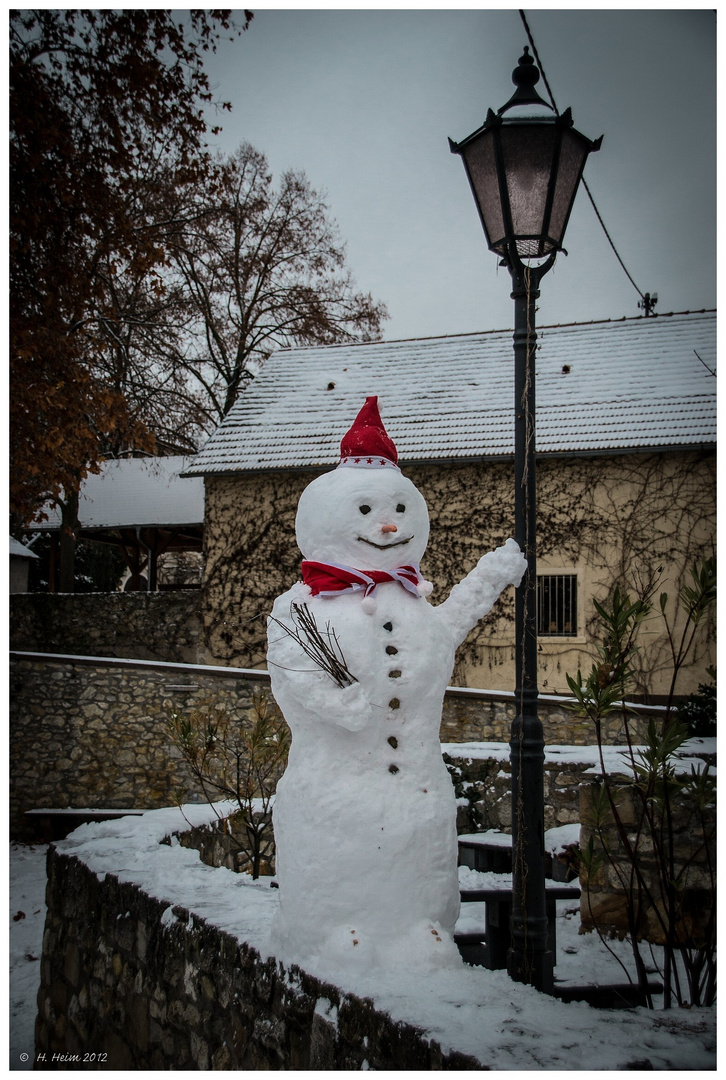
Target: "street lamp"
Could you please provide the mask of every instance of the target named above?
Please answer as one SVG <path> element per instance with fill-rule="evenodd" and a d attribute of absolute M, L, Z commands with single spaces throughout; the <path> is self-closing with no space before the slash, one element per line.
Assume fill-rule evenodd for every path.
<path fill-rule="evenodd" d="M 544 878 L 544 742 L 542 725 L 537 714 L 537 618 L 535 430 L 535 314 L 540 281 L 552 266 L 562 241 L 588 154 L 600 148 L 601 139 L 593 142 L 574 129 L 570 108 L 558 116 L 534 89 L 541 75 L 526 47 L 512 78 L 517 90 L 496 114 L 490 109 L 483 125 L 459 144 L 449 140 L 451 151 L 462 156 L 489 248 L 498 255 L 511 274 L 515 307 L 514 350 L 515 384 L 515 539 L 527 557 L 528 567 L 515 597 L 516 713 L 511 732 L 513 879 L 512 925 L 508 969 L 511 978 L 550 993 L 553 986 L 553 956 L 548 947 L 548 927 Z M 504 116 L 515 107 L 527 107 L 531 115 Z"/>

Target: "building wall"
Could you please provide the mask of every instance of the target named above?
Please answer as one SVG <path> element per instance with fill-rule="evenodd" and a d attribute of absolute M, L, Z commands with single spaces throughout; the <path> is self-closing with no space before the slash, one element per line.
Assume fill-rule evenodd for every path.
<path fill-rule="evenodd" d="M 713 554 L 715 543 L 715 453 L 693 452 L 551 459 L 538 462 L 538 573 L 577 574 L 579 601 L 577 636 L 565 638 L 539 638 L 540 690 L 547 693 L 568 693 L 566 673 L 589 672 L 599 631 L 593 600 L 604 600 L 615 583 L 631 592 L 654 573 L 659 579 L 656 595 L 667 591 L 671 611 L 692 560 Z M 295 541 L 294 522 L 299 495 L 315 473 L 277 473 L 208 477 L 205 528 L 204 630 L 208 661 L 256 668 L 265 662 L 265 618 L 275 598 L 299 578 L 300 555 Z M 422 465 L 403 468 L 427 498 L 431 520 L 431 538 L 421 569 L 435 584 L 432 602 L 439 603 L 485 552 L 501 544 L 514 531 L 511 465 L 481 463 L 452 465 Z M 459 651 L 452 685 L 509 690 L 514 684 L 513 590 L 508 590 L 488 618 L 474 630 Z M 641 631 L 641 651 L 636 655 L 634 693 L 653 701 L 668 693 L 670 679 L 668 639 L 656 600 L 654 614 Z M 695 691 L 715 657 L 712 618 L 699 629 L 693 663 L 683 670 L 677 690 L 684 695 Z"/>

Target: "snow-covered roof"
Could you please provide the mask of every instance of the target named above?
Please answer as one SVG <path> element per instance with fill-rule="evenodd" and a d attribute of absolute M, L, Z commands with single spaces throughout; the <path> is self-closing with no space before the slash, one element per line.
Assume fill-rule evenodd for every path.
<path fill-rule="evenodd" d="M 339 443 L 368 395 L 377 395 L 382 418 L 403 462 L 490 458 L 513 454 L 513 333 L 509 330 L 425 339 L 289 349 L 273 355 L 193 461 L 187 475 L 333 466 L 339 461 Z M 593 453 L 714 444 L 716 437 L 716 380 L 709 371 L 716 367 L 716 312 L 702 312 L 538 328 L 537 385 L 537 452 L 543 454 Z"/>
<path fill-rule="evenodd" d="M 14 537 L 10 536 L 10 556 L 25 558 L 38 558 L 37 554 L 17 540 Z"/>
<path fill-rule="evenodd" d="M 79 502 L 79 519 L 84 530 L 142 526 L 147 527 L 166 527 L 200 525 L 204 523 L 204 487 L 202 478 L 181 479 L 180 475 L 191 462 L 192 458 L 181 456 L 122 459 L 103 462 L 100 474 L 89 474 L 82 484 Z M 57 529 L 62 520 L 57 506 L 47 505 L 42 509 L 49 519 L 29 526 L 36 529 Z"/>

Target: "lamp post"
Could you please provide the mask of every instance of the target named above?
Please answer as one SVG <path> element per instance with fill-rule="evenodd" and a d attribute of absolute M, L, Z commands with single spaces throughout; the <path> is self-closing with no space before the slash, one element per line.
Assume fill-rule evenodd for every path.
<path fill-rule="evenodd" d="M 498 254 L 510 273 L 515 310 L 514 343 L 515 395 L 515 539 L 528 559 L 528 568 L 515 596 L 516 713 L 511 732 L 513 879 L 512 927 L 507 971 L 514 980 L 531 984 L 543 992 L 551 992 L 553 984 L 553 956 L 549 949 L 544 872 L 543 726 L 538 718 L 535 422 L 535 314 L 541 278 L 551 269 L 562 241 L 588 154 L 600 148 L 601 139 L 593 142 L 574 129 L 570 109 L 557 116 L 535 90 L 540 74 L 526 46 L 512 77 L 517 90 L 496 114 L 490 109 L 483 125 L 459 144 L 449 140 L 451 151 L 462 157 L 490 250 Z M 528 107 L 529 115 L 504 116 L 514 107 Z"/>

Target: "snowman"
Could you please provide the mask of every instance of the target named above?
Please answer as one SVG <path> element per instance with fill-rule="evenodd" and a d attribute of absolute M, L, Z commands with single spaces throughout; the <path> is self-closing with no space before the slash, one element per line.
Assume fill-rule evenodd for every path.
<path fill-rule="evenodd" d="M 527 564 L 513 539 L 486 555 L 438 607 L 427 602 L 432 585 L 422 579 L 419 566 L 429 535 L 428 511 L 422 494 L 398 469 L 396 448 L 382 425 L 376 397 L 369 397 L 342 442 L 340 466 L 314 480 L 301 494 L 295 523 L 304 579 L 275 601 L 268 627 L 268 660 L 272 690 L 293 734 L 289 762 L 277 789 L 273 815 L 280 902 L 272 931 L 271 949 L 279 958 L 310 967 L 401 968 L 423 972 L 462 964 L 452 937 L 459 910 L 455 795 L 442 755 L 439 734 L 443 698 L 453 667 L 456 649 L 508 585 L 519 583 Z M 321 664 L 310 643 L 315 638 L 327 645 L 335 665 Z"/>

